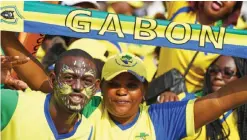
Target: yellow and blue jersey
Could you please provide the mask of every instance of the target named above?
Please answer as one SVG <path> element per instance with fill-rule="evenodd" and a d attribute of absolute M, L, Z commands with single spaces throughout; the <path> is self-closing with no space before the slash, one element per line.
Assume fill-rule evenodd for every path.
<path fill-rule="evenodd" d="M 60 139 L 71 140 L 86 140 L 91 139 L 93 127 L 89 121 L 82 115 L 78 121 L 75 125 L 74 129 L 70 132 L 66 134 L 59 134 L 56 129 L 49 112 L 49 102 L 52 94 L 45 94 L 41 92 L 33 91 L 29 94 L 25 94 L 25 92 L 11 90 L 1 89 L 1 138 L 4 140 L 52 140 L 56 139 L 56 140 Z"/>
<path fill-rule="evenodd" d="M 95 124 L 93 132 L 93 139 L 98 140 L 108 139 L 109 140 L 137 140 L 141 139 L 152 140 L 160 140 L 166 139 L 177 140 L 187 136 L 193 135 L 195 134 L 194 125 L 194 110 L 193 112 L 194 104 L 194 100 L 172 103 L 156 104 L 148 106 L 144 104 L 141 104 L 138 114 L 134 120 L 127 125 L 123 125 L 111 119 L 108 113 L 106 108 L 104 107 L 102 102 L 102 98 L 98 96 L 94 96 L 92 100 L 88 103 L 89 109 L 87 106 L 84 110 L 84 115 Z M 95 108 L 91 108 L 93 105 Z"/>
<path fill-rule="evenodd" d="M 237 114 L 236 110 L 229 110 L 229 111 L 224 113 L 219 119 L 222 124 L 223 128 L 228 132 L 229 129 L 230 131 L 229 130 L 230 133 L 228 139 L 231 140 L 240 140 L 238 132 L 237 119 Z M 206 133 L 206 126 L 204 126 L 193 136 L 191 136 L 183 138 L 183 140 L 196 140 L 194 139 L 201 140 L 207 140 Z M 184 101 L 198 98 L 203 95 L 201 93 L 203 92 L 197 92 L 196 94 L 184 93 L 179 94 L 179 99 L 182 101 Z"/>

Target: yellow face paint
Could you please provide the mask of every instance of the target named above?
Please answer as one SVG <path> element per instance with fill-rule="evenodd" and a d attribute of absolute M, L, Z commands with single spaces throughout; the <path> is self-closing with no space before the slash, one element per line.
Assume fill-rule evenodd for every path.
<path fill-rule="evenodd" d="M 61 84 L 56 84 L 54 88 L 59 94 L 63 95 L 67 95 L 73 92 L 73 88 L 72 90 L 71 86 L 69 86 L 69 85 L 64 83 L 64 84 L 59 83 Z"/>
<path fill-rule="evenodd" d="M 88 70 L 90 71 L 85 72 L 85 75 L 89 76 L 93 76 L 94 77 L 95 76 L 95 72 L 92 70 Z"/>
<path fill-rule="evenodd" d="M 90 99 L 96 91 L 96 89 L 94 85 L 91 86 L 86 88 L 85 87 L 83 91 L 85 91 L 82 93 Z"/>
<path fill-rule="evenodd" d="M 69 62 L 69 65 L 63 64 L 61 70 L 60 68 L 59 74 L 56 78 L 56 82 L 54 84 L 55 97 L 57 102 L 65 107 L 70 110 L 79 111 L 83 108 L 93 95 L 96 91 L 95 83 L 96 79 L 96 73 L 95 68 L 94 70 L 90 64 L 89 66 L 86 62 L 80 61 L 71 61 L 73 62 Z M 80 100 L 80 103 L 76 102 L 76 101 Z"/>
<path fill-rule="evenodd" d="M 66 69 L 66 71 L 65 69 L 63 73 L 74 73 L 74 71 L 70 69 Z"/>

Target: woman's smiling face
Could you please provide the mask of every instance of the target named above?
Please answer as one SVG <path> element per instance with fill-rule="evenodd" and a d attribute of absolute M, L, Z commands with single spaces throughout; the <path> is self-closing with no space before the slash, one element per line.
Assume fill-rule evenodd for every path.
<path fill-rule="evenodd" d="M 113 116 L 127 118 L 125 117 L 130 117 L 136 114 L 139 110 L 139 106 L 141 103 L 143 98 L 144 92 L 144 84 L 140 81 L 133 75 L 130 73 L 125 72 L 120 74 L 111 80 L 109 81 L 103 81 L 102 86 L 103 97 L 105 105 L 109 113 Z"/>

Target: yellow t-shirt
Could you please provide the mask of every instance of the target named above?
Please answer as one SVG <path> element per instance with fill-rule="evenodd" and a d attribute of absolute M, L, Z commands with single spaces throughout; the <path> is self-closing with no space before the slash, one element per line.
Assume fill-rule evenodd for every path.
<path fill-rule="evenodd" d="M 57 131 L 49 112 L 49 105 L 51 94 L 46 94 L 41 92 L 35 91 L 28 91 L 27 90 L 28 94 L 22 94 L 25 92 L 20 91 L 1 89 L 1 132 L 1 138 L 4 140 L 53 140 L 57 139 L 70 140 L 86 140 L 91 139 L 93 127 L 89 121 L 84 116 L 79 114 L 81 117 L 76 123 L 74 129 L 70 132 L 66 134 L 59 134 Z"/>
<path fill-rule="evenodd" d="M 162 47 L 160 53 L 159 63 L 157 72 L 157 76 L 159 76 L 168 71 L 174 68 L 178 69 L 183 75 L 185 71 L 193 57 L 196 52 L 196 51 L 177 49 L 172 48 Z M 202 82 L 204 78 L 204 72 L 205 74 L 207 67 L 220 55 L 216 54 L 213 54 L 209 53 L 199 52 L 190 70 L 186 76 L 186 86 L 188 90 L 188 92 L 193 92 L 198 90 L 202 88 Z M 194 24 L 196 21 L 196 14 L 192 11 L 188 9 L 188 2 L 184 1 L 181 1 L 177 2 L 167 2 L 168 18 L 178 22 L 184 22 Z"/>
<path fill-rule="evenodd" d="M 223 113 L 225 114 L 220 117 L 220 122 L 221 122 L 223 127 L 227 134 L 228 132 L 229 128 L 230 130 L 230 134 L 228 138 L 230 140 L 240 140 L 238 132 L 237 119 L 237 112 L 235 109 L 234 111 L 230 110 L 230 111 Z M 206 126 L 204 126 L 193 136 L 183 138 L 183 140 L 207 140 L 206 135 Z M 186 93 L 182 93 L 178 95 L 179 99 L 182 101 L 187 100 L 194 99 L 197 97 L 193 94 Z"/>
<path fill-rule="evenodd" d="M 183 137 L 193 135 L 195 134 L 194 125 L 194 100 L 182 102 L 158 104 L 154 104 L 149 106 L 141 103 L 139 113 L 133 121 L 128 124 L 123 126 L 119 123 L 114 121 L 110 118 L 106 108 L 103 108 L 102 97 L 98 96 L 94 96 L 87 106 L 84 110 L 84 115 L 95 124 L 92 137 L 95 140 L 138 140 L 142 139 L 151 140 L 162 140 L 165 138 L 169 140 L 181 139 Z"/>

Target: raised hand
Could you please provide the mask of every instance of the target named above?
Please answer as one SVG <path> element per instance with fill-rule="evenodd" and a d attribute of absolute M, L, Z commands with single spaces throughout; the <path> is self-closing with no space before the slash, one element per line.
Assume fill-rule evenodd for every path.
<path fill-rule="evenodd" d="M 158 103 L 171 102 L 179 101 L 179 100 L 178 96 L 174 93 L 169 91 L 167 91 L 163 93 L 158 97 L 158 100 L 157 98 Z"/>
<path fill-rule="evenodd" d="M 1 54 L 1 83 L 6 85 L 7 86 L 13 89 L 22 90 L 27 88 L 28 87 L 26 83 L 20 80 L 14 79 L 10 74 L 13 67 L 26 63 L 30 60 L 28 57 L 22 57 L 22 58 L 18 56 L 2 56 Z"/>

